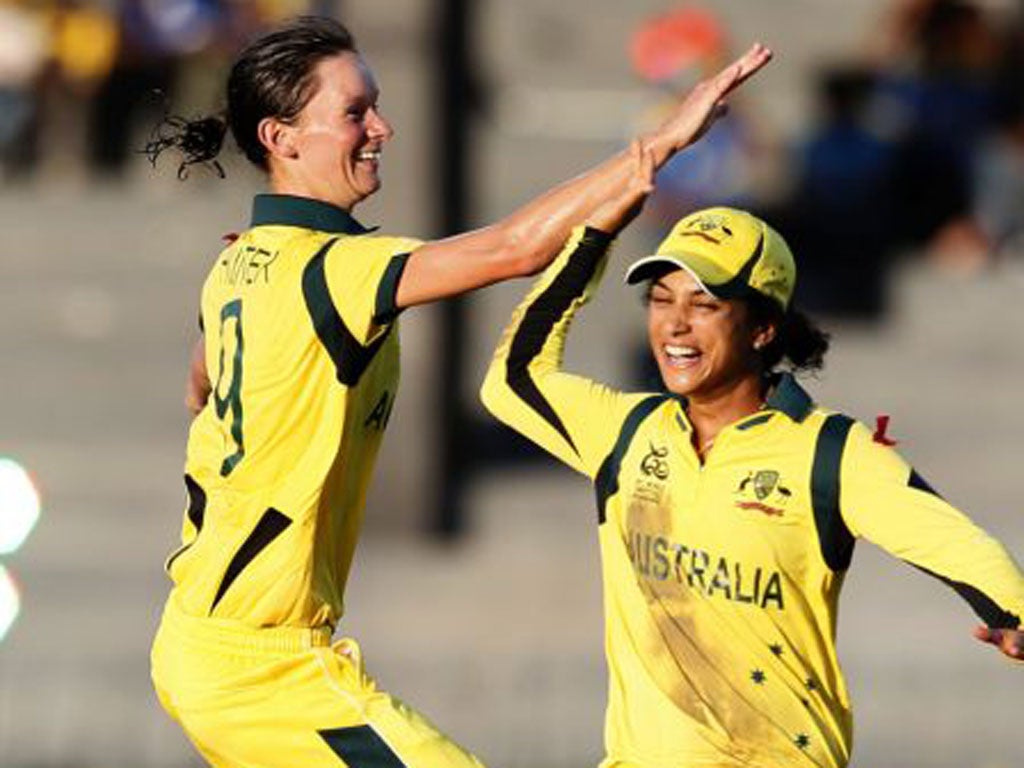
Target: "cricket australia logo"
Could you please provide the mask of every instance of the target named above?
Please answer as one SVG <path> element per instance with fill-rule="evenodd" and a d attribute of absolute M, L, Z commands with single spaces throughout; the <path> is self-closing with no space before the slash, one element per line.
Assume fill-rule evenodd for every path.
<path fill-rule="evenodd" d="M 681 236 L 697 236 L 717 244 L 727 237 L 732 237 L 733 233 L 726 223 L 726 217 L 720 214 L 701 214 L 687 222 L 685 231 L 681 232 Z"/>
<path fill-rule="evenodd" d="M 747 476 L 738 485 L 735 494 L 740 497 L 736 502 L 736 506 L 742 509 L 759 511 L 769 516 L 783 516 L 785 506 L 792 495 L 791 491 L 782 485 L 780 475 L 776 470 L 758 470 L 748 472 Z"/>

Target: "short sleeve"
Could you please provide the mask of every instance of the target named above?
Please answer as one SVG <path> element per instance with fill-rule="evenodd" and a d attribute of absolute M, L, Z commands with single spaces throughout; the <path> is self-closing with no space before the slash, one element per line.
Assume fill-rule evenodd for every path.
<path fill-rule="evenodd" d="M 328 251 L 325 258 L 324 273 L 330 297 L 348 331 L 362 344 L 370 343 L 397 318 L 396 294 L 408 257 L 422 242 L 414 238 L 368 235 L 340 238 Z"/>

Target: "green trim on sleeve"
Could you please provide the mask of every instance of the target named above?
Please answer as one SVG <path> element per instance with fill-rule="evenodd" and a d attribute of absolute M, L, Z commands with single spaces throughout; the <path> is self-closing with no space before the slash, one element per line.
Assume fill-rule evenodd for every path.
<path fill-rule="evenodd" d="M 319 734 L 333 751 L 351 768 L 406 768 L 406 765 L 383 739 L 368 724 L 350 727 L 320 730 Z"/>
<path fill-rule="evenodd" d="M 1020 617 L 1001 607 L 990 597 L 977 588 L 969 584 L 951 579 L 914 563 L 909 563 L 917 569 L 941 581 L 950 587 L 969 604 L 979 618 L 981 618 L 989 628 L 1016 629 L 1020 627 L 1021 621 Z"/>
<path fill-rule="evenodd" d="M 908 486 L 917 490 L 925 492 L 939 498 L 944 498 L 913 468 L 907 482 Z"/>
<path fill-rule="evenodd" d="M 834 414 L 826 418 L 818 435 L 811 475 L 811 487 L 813 511 L 822 555 L 827 565 L 835 572 L 845 571 L 851 562 L 855 539 L 843 520 L 840 509 L 840 492 L 841 464 L 848 434 L 854 423 L 852 418 L 839 414 Z"/>
<path fill-rule="evenodd" d="M 540 355 L 557 325 L 571 309 L 574 302 L 583 298 L 588 284 L 600 265 L 614 237 L 607 233 L 587 227 L 561 269 L 548 286 L 527 306 L 510 344 L 506 363 L 505 380 L 510 390 L 527 406 L 554 429 L 579 457 L 579 450 L 561 418 L 541 391 L 530 371 L 531 362 Z"/>
<path fill-rule="evenodd" d="M 397 317 L 401 310 L 397 306 L 397 290 L 411 253 L 402 253 L 392 257 L 387 266 L 378 287 L 375 302 L 373 321 L 376 325 L 385 325 L 390 323 Z"/>

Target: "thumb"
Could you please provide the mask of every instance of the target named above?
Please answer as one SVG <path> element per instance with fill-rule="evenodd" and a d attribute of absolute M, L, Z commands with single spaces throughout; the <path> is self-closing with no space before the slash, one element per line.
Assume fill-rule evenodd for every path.
<path fill-rule="evenodd" d="M 1001 644 L 1002 638 L 1002 632 L 998 629 L 993 629 L 983 625 L 978 625 L 973 631 L 973 636 L 980 641 L 997 646 Z"/>

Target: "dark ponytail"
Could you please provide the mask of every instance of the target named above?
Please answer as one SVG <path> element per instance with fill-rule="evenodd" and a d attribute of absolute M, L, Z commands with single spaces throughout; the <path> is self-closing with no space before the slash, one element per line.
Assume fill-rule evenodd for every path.
<path fill-rule="evenodd" d="M 160 154 L 165 150 L 171 148 L 177 149 L 183 157 L 177 171 L 178 178 L 184 180 L 188 175 L 190 165 L 204 164 L 213 169 L 220 178 L 224 178 L 225 174 L 220 162 L 216 159 L 221 149 L 228 126 L 224 116 L 215 115 L 189 121 L 179 116 L 167 115 L 154 129 L 150 140 L 143 150 L 154 167 Z"/>
<path fill-rule="evenodd" d="M 824 359 L 830 344 L 830 335 L 818 327 L 810 317 L 792 305 L 784 311 L 772 298 L 756 295 L 747 300 L 751 311 L 751 319 L 755 326 L 775 324 L 776 332 L 774 339 L 760 351 L 764 372 L 770 372 L 784 363 L 791 371 L 820 371 L 824 366 Z"/>
<path fill-rule="evenodd" d="M 263 118 L 274 117 L 284 122 L 294 121 L 316 91 L 315 67 L 324 59 L 347 52 L 357 53 L 355 41 L 350 32 L 339 22 L 323 17 L 308 16 L 298 18 L 257 39 L 242 51 L 231 68 L 227 84 L 227 108 L 224 113 L 191 120 L 176 116 L 167 116 L 156 128 L 144 150 L 153 165 L 165 149 L 175 148 L 184 156 L 178 170 L 179 179 L 187 177 L 189 166 L 205 163 L 223 177 L 223 170 L 217 158 L 222 148 L 225 134 L 229 128 L 236 143 L 248 160 L 264 171 L 268 170 L 267 153 L 256 132 Z"/>

